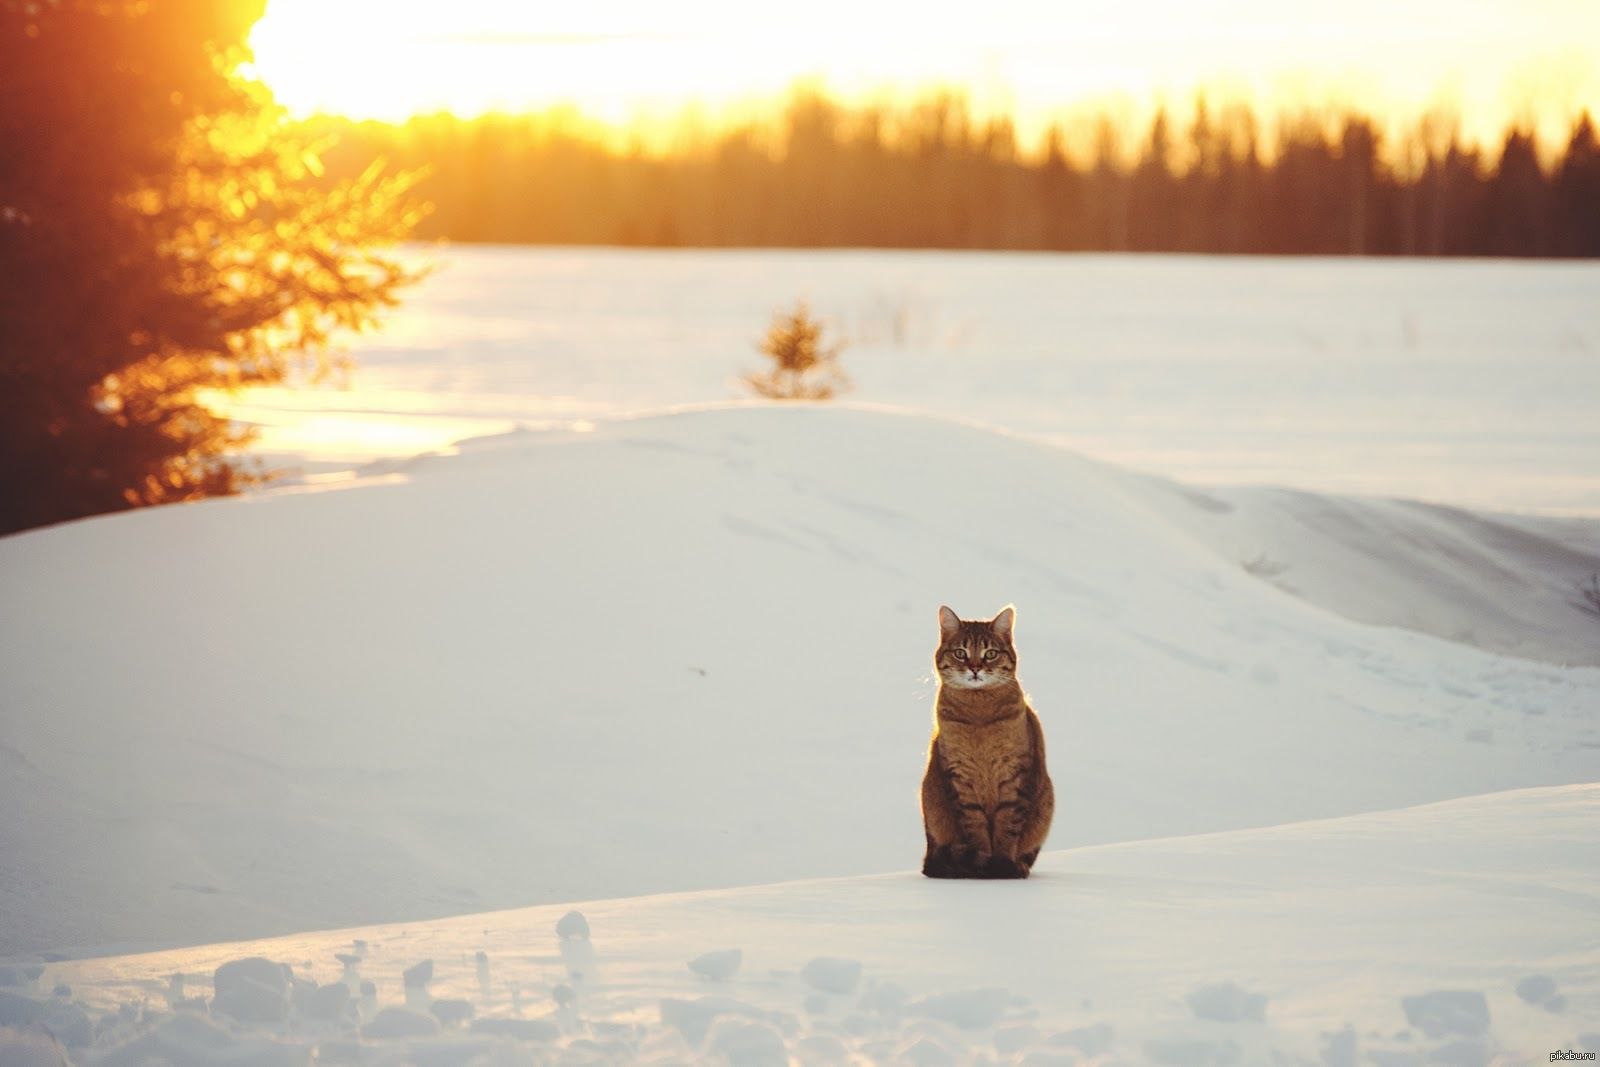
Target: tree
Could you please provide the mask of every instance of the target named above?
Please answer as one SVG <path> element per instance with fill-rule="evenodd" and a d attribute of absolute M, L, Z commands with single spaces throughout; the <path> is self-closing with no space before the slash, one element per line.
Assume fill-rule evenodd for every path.
<path fill-rule="evenodd" d="M 1554 193 L 1559 216 L 1560 254 L 1576 256 L 1600 256 L 1600 144 L 1591 115 L 1585 110 L 1575 125 L 1556 176 Z"/>
<path fill-rule="evenodd" d="M 1514 128 L 1506 132 L 1499 161 L 1484 190 L 1484 254 L 1501 256 L 1547 254 L 1546 227 L 1548 186 L 1538 156 L 1537 144 L 1531 131 Z"/>
<path fill-rule="evenodd" d="M 758 395 L 772 399 L 825 400 L 848 388 L 849 380 L 836 361 L 845 346 L 841 343 L 826 344 L 823 340 L 823 325 L 812 317 L 806 302 L 800 300 L 791 311 L 777 313 L 758 350 L 773 361 L 773 367 L 748 374 L 743 379 Z"/>
<path fill-rule="evenodd" d="M 325 146 L 293 131 L 263 88 L 232 73 L 244 56 L 241 45 L 265 0 L 0 0 L 0 533 L 117 509 L 235 492 L 263 477 L 234 457 L 251 434 L 208 407 L 216 393 L 283 381 L 293 373 L 324 374 L 337 365 L 326 346 L 339 329 L 363 329 L 416 273 L 376 248 L 407 233 L 423 210 L 408 197 L 409 178 L 385 176 L 376 166 L 341 181 L 323 180 L 318 153 Z"/>

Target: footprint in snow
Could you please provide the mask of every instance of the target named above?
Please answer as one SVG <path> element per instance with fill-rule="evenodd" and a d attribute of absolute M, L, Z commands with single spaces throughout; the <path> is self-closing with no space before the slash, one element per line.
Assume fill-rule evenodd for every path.
<path fill-rule="evenodd" d="M 696 957 L 688 962 L 689 969 L 694 973 L 711 981 L 725 981 L 733 977 L 738 971 L 742 962 L 742 949 L 735 948 L 708 952 Z"/>
<path fill-rule="evenodd" d="M 1545 974 L 1534 974 L 1523 979 L 1516 984 L 1515 991 L 1518 997 L 1526 1003 L 1542 1007 L 1553 1013 L 1558 1013 L 1564 1010 L 1567 1000 L 1559 991 L 1557 983 Z"/>
<path fill-rule="evenodd" d="M 1408 1022 L 1432 1038 L 1452 1036 L 1477 1037 L 1487 1033 L 1490 1025 L 1489 1009 L 1483 993 L 1476 990 L 1438 990 L 1403 998 L 1401 1004 Z"/>
<path fill-rule="evenodd" d="M 1223 982 L 1200 987 L 1188 995 L 1187 1002 L 1197 1018 L 1221 1022 L 1263 1021 L 1268 998 L 1263 995 L 1247 991 L 1232 982 Z"/>
<path fill-rule="evenodd" d="M 859 961 L 845 958 L 818 957 L 809 961 L 801 971 L 802 978 L 813 988 L 827 993 L 848 994 L 854 991 L 861 978 L 862 966 Z"/>

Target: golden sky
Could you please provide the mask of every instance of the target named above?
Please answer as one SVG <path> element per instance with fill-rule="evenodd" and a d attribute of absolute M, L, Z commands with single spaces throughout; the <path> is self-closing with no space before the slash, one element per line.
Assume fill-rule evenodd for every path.
<path fill-rule="evenodd" d="M 1189 0 L 987 0 L 957 4 L 824 0 L 778 5 L 689 0 L 603 0 L 558 4 L 477 0 L 272 0 L 252 37 L 256 72 L 296 114 L 319 110 L 393 120 L 426 111 L 536 110 L 564 104 L 612 125 L 666 122 L 693 105 L 713 120 L 773 100 L 798 80 L 818 81 L 838 96 L 905 99 L 933 84 L 963 88 L 981 112 L 1008 111 L 1029 140 L 1058 115 L 1105 105 L 1140 114 L 1162 99 L 1184 105 L 1198 87 L 1217 98 L 1246 100 L 1269 112 L 1307 103 L 1350 103 L 1397 122 L 1442 105 L 1458 113 L 1468 136 L 1494 136 L 1510 122 L 1531 122 L 1558 136 L 1581 107 L 1600 112 L 1600 0 L 1222 0 L 1206 4 Z"/>

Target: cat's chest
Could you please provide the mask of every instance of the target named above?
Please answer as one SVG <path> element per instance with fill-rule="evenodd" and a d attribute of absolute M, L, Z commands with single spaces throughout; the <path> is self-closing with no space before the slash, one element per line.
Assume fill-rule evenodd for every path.
<path fill-rule="evenodd" d="M 1029 737 L 1024 715 L 1010 721 L 979 726 L 956 723 L 941 724 L 939 735 L 941 754 L 958 787 L 965 786 L 985 798 L 992 799 L 1002 784 L 1029 759 Z"/>

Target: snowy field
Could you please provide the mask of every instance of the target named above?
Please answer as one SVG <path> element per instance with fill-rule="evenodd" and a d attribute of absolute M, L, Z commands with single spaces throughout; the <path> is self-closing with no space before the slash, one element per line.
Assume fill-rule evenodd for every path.
<path fill-rule="evenodd" d="M 100 1016 L 98 1063 L 135 1066 L 162 1055 L 175 1065 L 304 1063 L 314 1048 L 323 1061 L 401 1064 L 663 1063 L 812 1064 L 899 1063 L 1424 1065 L 1544 1062 L 1550 1050 L 1600 1048 L 1600 925 L 1594 921 L 1596 860 L 1600 857 L 1600 786 L 1508 792 L 1378 815 L 1047 853 L 1029 883 L 931 883 L 910 872 L 584 904 L 575 915 L 562 905 L 51 966 L 49 980 L 70 987 L 49 1006 L 63 1031 Z"/>
<path fill-rule="evenodd" d="M 279 461 L 319 474 L 378 456 L 401 457 L 520 423 L 539 426 L 732 398 L 773 311 L 803 296 L 851 347 L 843 357 L 862 402 L 901 405 L 1043 437 L 1107 461 L 1204 484 L 1267 484 L 1315 490 L 1396 496 L 1500 510 L 1600 514 L 1600 263 L 853 251 L 663 251 L 457 247 L 420 255 L 439 266 L 380 334 L 355 346 L 362 367 L 350 392 L 267 392 L 238 409 L 268 429 L 261 447 Z"/>
<path fill-rule="evenodd" d="M 1584 611 L 1575 584 L 1600 568 L 1594 421 L 1540 376 L 1566 349 L 1528 339 L 1575 322 L 1582 344 L 1600 344 L 1592 309 L 1572 298 L 1588 267 L 1443 264 L 1482 312 L 1449 367 L 1432 340 L 1459 295 L 1383 263 L 1358 288 L 1419 309 L 1413 351 L 1464 400 L 1475 367 L 1503 439 L 1502 463 L 1455 495 L 1523 515 L 1451 507 L 1459 422 L 1411 452 L 1397 426 L 1404 388 L 1368 408 L 1376 366 L 1352 361 L 1347 391 L 1324 395 L 1327 420 L 1296 446 L 1292 426 L 1273 429 L 1269 470 L 1237 468 L 1205 442 L 1221 399 L 1167 393 L 1171 419 L 1141 426 L 1112 400 L 1112 366 L 1043 358 L 1043 328 L 994 318 L 1017 355 L 862 343 L 861 401 L 847 406 L 689 404 L 724 393 L 771 304 L 817 263 L 838 266 L 809 291 L 827 312 L 824 281 L 844 292 L 869 276 L 862 266 L 987 258 L 765 254 L 776 272 L 730 295 L 688 269 L 675 298 L 695 307 L 675 341 L 600 303 L 514 306 L 493 286 L 496 263 L 521 263 L 529 300 L 556 300 L 525 277 L 560 264 L 619 286 L 651 255 L 579 251 L 458 253 L 417 305 L 438 312 L 433 336 L 415 311 L 370 348 L 357 392 L 311 398 L 312 419 L 293 425 L 285 399 L 266 397 L 260 417 L 285 420 L 268 443 L 318 475 L 241 499 L 123 514 L 0 539 L 0 1025 L 59 1036 L 0 1038 L 0 1064 L 526 1064 L 631 1062 L 1401 1065 L 1543 1063 L 1557 1049 L 1600 1050 L 1600 617 Z M 931 883 L 914 874 L 923 846 L 916 797 L 934 696 L 929 675 L 941 601 L 971 616 L 1015 601 L 1022 677 L 1041 715 L 1058 793 L 1058 820 L 1034 878 L 1020 883 Z M 1152 259 L 1148 285 L 1193 288 L 1167 358 L 1223 361 L 1223 343 L 1331 314 L 1323 282 L 1343 264 L 1225 264 L 1278 325 L 1238 323 L 1196 261 Z M 1094 459 L 1062 444 L 1088 417 L 1136 437 L 1199 442 L 1170 463 Z M 1132 260 L 1000 259 L 1022 290 L 1005 298 L 1055 317 L 1028 272 L 1132 272 Z M 1156 329 L 1115 300 L 1071 297 L 1159 357 Z M 1099 411 L 1064 399 L 1071 375 L 1103 379 Z M 1500 320 L 1482 308 L 1514 282 L 1534 306 Z M 1261 379 L 1288 406 L 1316 407 L 1315 385 Z M 1444 504 L 1327 493 L 1352 486 L 1442 498 Z M 683 257 L 726 279 L 740 254 Z M 1513 394 L 1538 396 L 1549 434 L 1505 428 L 1540 423 Z M 904 367 L 940 359 L 969 377 L 912 375 Z M 1516 466 L 1538 454 L 1552 478 L 1523 484 Z M 527 424 L 412 458 L 453 435 Z M 941 317 L 966 313 L 958 293 L 934 291 Z M 1323 445 L 1351 458 L 1349 468 L 1317 467 Z M 711 358 L 712 323 L 740 332 Z M 339 463 L 406 452 L 329 477 Z"/>

